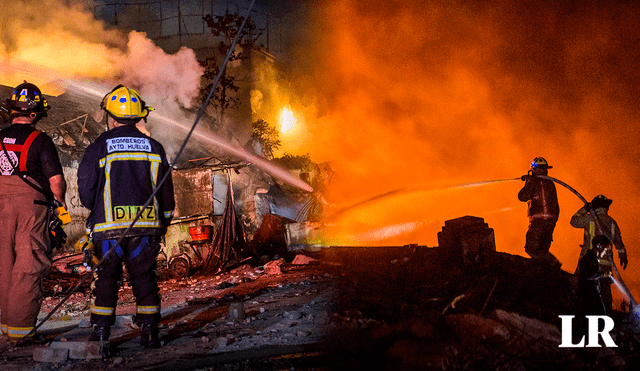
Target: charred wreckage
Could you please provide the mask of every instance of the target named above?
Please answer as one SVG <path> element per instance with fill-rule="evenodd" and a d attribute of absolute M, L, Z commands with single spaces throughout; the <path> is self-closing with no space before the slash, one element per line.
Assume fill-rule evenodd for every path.
<path fill-rule="evenodd" d="M 167 230 L 159 258 L 159 273 L 168 287 L 163 294 L 169 304 L 163 315 L 161 339 L 176 357 L 133 357 L 138 348 L 127 345 L 140 331 L 127 313 L 121 314 L 109 348 L 89 341 L 86 319 L 71 319 L 72 304 L 83 310 L 94 261 L 84 227 L 87 211 L 80 205 L 74 184 L 82 151 L 103 129 L 79 104 L 65 104 L 66 99 L 76 99 L 65 94 L 48 100 L 62 108 L 38 125 L 58 144 L 66 178 L 71 186 L 67 194 L 71 222 L 66 225 L 67 247 L 54 258 L 54 268 L 44 284 L 49 297 L 43 308 L 53 310 L 63 295 L 74 295 L 60 318 L 66 326 L 43 329 L 50 346 L 28 350 L 26 362 L 20 350 L 11 350 L 16 357 L 4 355 L 6 366 L 39 362 L 54 364 L 76 360 L 90 360 L 129 369 L 195 369 L 251 361 L 255 367 L 289 367 L 325 369 L 370 367 L 392 369 L 520 368 L 533 365 L 585 370 L 596 359 L 601 367 L 623 369 L 638 363 L 636 303 L 626 312 L 613 312 L 617 325 L 613 333 L 618 349 L 598 348 L 579 356 L 557 346 L 563 339 L 559 329 L 559 315 L 576 313 L 576 277 L 552 266 L 496 251 L 494 232 L 480 217 L 468 216 L 446 221 L 438 237 L 439 246 L 321 246 L 322 212 L 315 196 L 286 187 L 249 163 L 206 157 L 186 162 L 183 168 L 173 170 L 176 206 L 175 217 Z M 332 177 L 328 164 L 291 171 L 317 185 Z M 193 356 L 194 342 L 184 342 L 192 351 L 185 350 L 176 339 L 198 337 L 199 355 Z M 194 295 L 198 286 L 207 287 L 201 295 Z M 293 360 L 281 361 L 283 355 L 296 355 Z M 70 291 L 86 280 L 76 295 Z M 68 363 L 68 370 L 84 365 Z M 121 295 L 131 291 L 125 283 Z"/>

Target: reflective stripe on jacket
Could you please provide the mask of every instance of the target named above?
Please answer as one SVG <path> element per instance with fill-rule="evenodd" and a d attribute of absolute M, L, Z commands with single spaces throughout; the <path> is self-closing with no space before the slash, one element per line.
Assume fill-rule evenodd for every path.
<path fill-rule="evenodd" d="M 619 252 L 626 252 L 624 244 L 622 240 L 620 230 L 615 220 L 607 214 L 607 208 L 599 208 L 595 210 L 595 214 L 598 219 L 598 224 L 596 224 L 593 216 L 583 207 L 574 214 L 570 221 L 571 226 L 584 229 L 584 238 L 580 257 L 584 256 L 587 250 L 592 249 L 592 239 L 597 235 L 604 235 L 608 237 Z M 607 230 L 600 230 L 599 226 Z"/>
<path fill-rule="evenodd" d="M 141 216 L 126 236 L 161 235 L 173 215 L 174 204 L 173 185 L 170 176 L 162 185 L 152 203 L 143 210 L 142 208 L 166 173 L 170 170 L 163 147 L 160 143 L 142 133 L 134 126 L 121 126 L 103 133 L 87 150 L 78 170 L 78 190 L 82 204 L 91 210 L 87 223 L 88 229 L 93 229 L 93 238 L 97 240 L 119 237 L 123 230 L 127 229 L 138 213 L 142 210 Z"/>

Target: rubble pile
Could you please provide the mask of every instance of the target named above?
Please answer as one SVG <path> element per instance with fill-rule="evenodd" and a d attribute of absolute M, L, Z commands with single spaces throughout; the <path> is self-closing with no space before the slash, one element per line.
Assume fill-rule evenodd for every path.
<path fill-rule="evenodd" d="M 558 348 L 561 339 L 559 315 L 575 314 L 575 279 L 573 275 L 559 269 L 546 266 L 531 259 L 499 252 L 485 251 L 477 259 L 453 261 L 443 254 L 442 247 L 430 248 L 411 245 L 400 247 L 341 248 L 326 251 L 324 258 L 328 272 L 336 276 L 340 312 L 350 325 L 341 326 L 335 337 L 336 350 L 360 367 L 409 370 L 428 369 L 441 370 L 464 369 L 494 370 L 555 369 L 572 370 L 611 369 L 631 369 L 638 364 L 637 339 L 625 324 L 627 313 L 617 313 L 615 320 L 619 325 L 611 332 L 619 348 Z"/>
<path fill-rule="evenodd" d="M 72 290 L 84 279 L 83 285 L 78 288 L 78 291 L 85 292 L 89 289 L 92 277 L 90 274 L 83 278 L 88 273 L 85 266 L 83 266 L 83 258 L 82 254 L 72 253 L 62 253 L 53 260 L 50 272 L 45 278 L 43 282 L 45 297 L 59 296 L 67 294 Z"/>
<path fill-rule="evenodd" d="M 559 348 L 561 337 L 558 315 L 575 314 L 575 279 L 573 275 L 523 257 L 497 252 L 489 244 L 482 248 L 462 249 L 456 261 L 447 247 L 430 248 L 416 245 L 381 247 L 326 247 L 316 254 L 298 255 L 292 259 L 283 259 L 276 255 L 271 260 L 242 265 L 230 271 L 213 276 L 193 276 L 181 279 L 167 279 L 160 282 L 163 309 L 160 330 L 162 349 L 144 351 L 138 343 L 139 329 L 134 322 L 135 302 L 126 280 L 120 290 L 116 324 L 112 329 L 110 358 L 103 359 L 88 347 L 86 340 L 91 330 L 88 320 L 89 292 L 78 292 L 68 300 L 49 322 L 66 326 L 63 330 L 50 330 L 49 344 L 39 351 L 20 349 L 2 350 L 0 361 L 3 369 L 84 370 L 88 364 L 99 369 L 144 370 L 248 370 L 271 369 L 322 370 L 356 369 L 379 370 L 531 370 L 556 369 L 571 370 L 634 369 L 638 364 L 637 338 L 625 327 L 626 313 L 616 313 L 614 319 L 619 326 L 611 332 L 619 348 Z M 60 295 L 45 299 L 43 313 L 50 311 L 60 300 Z M 486 237 L 487 231 L 481 228 L 479 234 Z"/>

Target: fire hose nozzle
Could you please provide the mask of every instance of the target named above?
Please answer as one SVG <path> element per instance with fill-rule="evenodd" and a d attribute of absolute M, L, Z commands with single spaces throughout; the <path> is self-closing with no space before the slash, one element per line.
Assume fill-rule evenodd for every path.
<path fill-rule="evenodd" d="M 71 223 L 71 216 L 61 202 L 54 198 L 53 201 L 53 207 L 55 207 L 55 213 L 61 223 L 63 228 L 68 224 Z"/>
<path fill-rule="evenodd" d="M 64 206 L 59 206 L 56 210 L 58 218 L 61 220 L 63 228 L 68 224 L 71 223 L 71 217 L 69 213 Z"/>

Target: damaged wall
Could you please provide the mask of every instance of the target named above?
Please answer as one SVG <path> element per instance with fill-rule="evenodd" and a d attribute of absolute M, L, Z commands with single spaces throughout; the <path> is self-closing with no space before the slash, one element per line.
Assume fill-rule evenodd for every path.
<path fill-rule="evenodd" d="M 173 174 L 174 186 L 176 197 L 175 219 L 186 218 L 203 214 L 215 216 L 222 216 L 226 202 L 228 181 L 231 180 L 234 197 L 234 206 L 242 222 L 246 234 L 249 240 L 260 225 L 265 212 L 258 200 L 258 195 L 262 194 L 276 184 L 269 176 L 253 165 L 238 164 L 232 169 L 225 167 L 228 165 L 216 166 L 202 166 L 194 168 L 175 170 Z M 269 208 L 267 204 L 266 209 L 268 214 Z"/>

